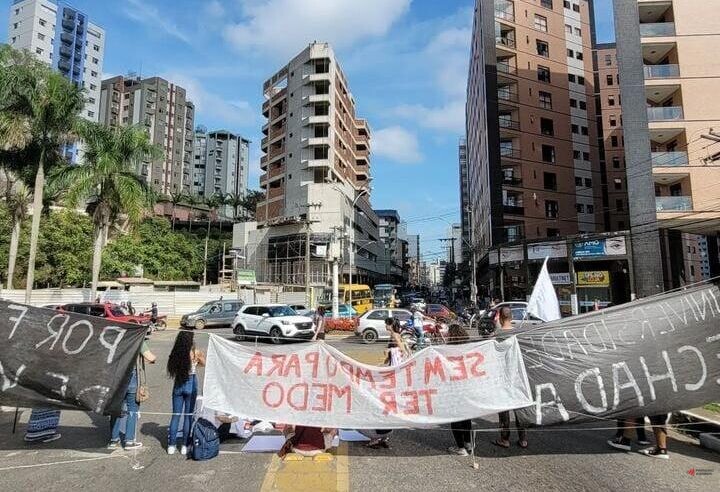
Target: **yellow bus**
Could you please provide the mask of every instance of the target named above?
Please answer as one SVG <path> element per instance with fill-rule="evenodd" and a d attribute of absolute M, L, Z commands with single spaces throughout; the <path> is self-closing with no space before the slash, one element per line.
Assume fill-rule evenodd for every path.
<path fill-rule="evenodd" d="M 355 284 L 351 285 L 347 284 L 341 284 L 338 288 L 338 294 L 339 304 L 344 304 L 351 305 L 356 312 L 359 317 L 373 307 L 373 293 L 368 285 Z M 325 288 L 321 305 L 327 308 L 331 308 L 332 304 L 332 288 Z M 349 300 L 352 292 L 352 302 Z"/>

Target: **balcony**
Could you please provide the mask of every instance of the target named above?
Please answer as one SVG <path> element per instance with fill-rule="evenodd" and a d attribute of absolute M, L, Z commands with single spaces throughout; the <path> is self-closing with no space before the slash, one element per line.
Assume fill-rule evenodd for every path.
<path fill-rule="evenodd" d="M 71 45 L 74 41 L 74 36 L 70 34 L 66 33 L 61 33 L 61 41 L 66 44 Z"/>
<path fill-rule="evenodd" d="M 656 197 L 656 212 L 662 212 L 691 211 L 693 210 L 692 196 L 664 196 L 662 197 Z"/>
<path fill-rule="evenodd" d="M 503 101 L 518 102 L 518 93 L 514 90 L 510 90 L 498 89 L 497 94 L 499 100 Z"/>
<path fill-rule="evenodd" d="M 511 175 L 513 176 L 505 175 L 503 177 L 503 185 L 515 187 L 518 187 L 522 185 L 522 178 L 517 176 Z"/>
<path fill-rule="evenodd" d="M 680 106 L 669 106 L 667 107 L 648 107 L 647 109 L 648 121 L 652 122 L 655 121 L 664 121 L 683 120 L 683 108 Z"/>
<path fill-rule="evenodd" d="M 495 17 L 499 19 L 502 19 L 509 22 L 514 22 L 515 20 L 514 13 L 513 11 L 503 10 L 496 8 L 495 11 Z"/>
<path fill-rule="evenodd" d="M 675 64 L 666 64 L 662 65 L 645 65 L 644 68 L 645 79 L 662 79 L 677 78 L 680 76 L 679 69 L 679 65 Z"/>
<path fill-rule="evenodd" d="M 675 151 L 671 152 L 652 152 L 651 156 L 653 167 L 684 167 L 689 165 L 688 154 L 684 151 Z"/>
<path fill-rule="evenodd" d="M 524 207 L 520 204 L 504 204 L 503 207 L 503 211 L 505 214 L 512 215 L 520 215 L 520 216 L 524 215 Z"/>
<path fill-rule="evenodd" d="M 499 118 L 498 123 L 499 121 L 499 127 L 505 129 L 510 129 L 518 131 L 520 130 L 520 125 L 519 121 L 503 118 Z"/>
<path fill-rule="evenodd" d="M 499 46 L 507 48 L 514 49 L 516 48 L 516 43 L 514 38 L 507 37 L 503 36 L 496 36 L 496 44 Z"/>
<path fill-rule="evenodd" d="M 661 22 L 657 23 L 640 23 L 640 31 L 641 37 L 668 37 L 675 36 L 675 24 L 672 22 Z"/>
<path fill-rule="evenodd" d="M 501 158 L 520 159 L 521 157 L 521 152 L 519 148 L 515 148 L 501 147 L 500 150 L 500 154 Z"/>
<path fill-rule="evenodd" d="M 496 69 L 498 73 L 503 74 L 517 75 L 517 67 L 508 63 L 502 62 L 499 61 L 496 65 Z"/>

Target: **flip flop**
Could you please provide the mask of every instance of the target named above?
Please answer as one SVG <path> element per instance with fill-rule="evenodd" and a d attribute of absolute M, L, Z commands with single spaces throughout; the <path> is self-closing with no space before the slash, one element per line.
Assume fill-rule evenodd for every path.
<path fill-rule="evenodd" d="M 523 449 L 527 449 L 528 447 L 528 443 L 527 441 L 523 441 L 519 440 L 520 441 L 517 441 L 518 446 Z"/>
<path fill-rule="evenodd" d="M 497 439 L 491 442 L 491 444 L 501 448 L 506 449 L 510 448 L 510 444 L 508 443 L 506 444 L 504 443 L 500 440 Z"/>

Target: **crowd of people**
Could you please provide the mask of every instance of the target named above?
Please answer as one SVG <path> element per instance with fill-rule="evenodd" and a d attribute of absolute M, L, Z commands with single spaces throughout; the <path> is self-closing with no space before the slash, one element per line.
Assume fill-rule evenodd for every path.
<path fill-rule="evenodd" d="M 193 419 L 203 418 L 216 428 L 221 442 L 238 434 L 230 431 L 239 418 L 204 408 L 197 412 L 195 407 L 198 396 L 197 368 L 205 366 L 206 354 L 196 347 L 193 330 L 182 330 L 177 335 L 166 365 L 166 373 L 173 383 L 170 397 L 172 413 L 169 423 L 167 454 L 172 455 L 179 451 L 181 455 L 186 455 L 191 444 Z M 127 450 L 140 448 L 143 444 L 136 439 L 137 419 L 141 403 L 148 398 L 145 364 L 154 364 L 158 361 L 145 340 L 142 344 L 123 399 L 123 415 L 111 417 L 109 449 L 123 448 Z M 286 441 L 279 454 L 283 456 L 290 452 L 311 456 L 331 448 L 338 430 L 303 426 L 282 426 Z M 397 318 L 389 318 L 384 321 L 390 337 L 385 354 L 384 365 L 391 367 L 398 366 L 413 355 L 413 348 L 423 348 L 423 329 L 422 314 L 418 312 L 420 319 L 413 321 L 417 341 L 412 348 L 402 336 L 403 327 Z M 60 421 L 60 410 L 38 408 L 32 410 L 24 440 L 29 443 L 50 442 L 62 437 L 57 429 Z M 650 445 L 645 434 L 643 418 L 617 421 L 617 434 L 607 443 L 614 448 L 628 452 L 632 446 L 631 431 L 635 429 L 638 446 Z M 475 442 L 472 420 L 451 423 L 450 428 L 455 445 L 448 447 L 449 453 L 465 457 L 474 452 Z M 656 442 L 656 446 L 640 451 L 646 456 L 668 459 L 666 416 L 650 416 Z M 498 414 L 500 435 L 490 443 L 506 450 L 511 447 L 511 411 L 505 411 Z M 374 449 L 390 449 L 391 429 L 360 430 L 370 440 L 365 446 Z M 498 339 L 513 335 L 512 312 L 507 306 L 500 309 L 495 335 Z M 448 328 L 447 344 L 461 344 L 470 342 L 470 336 L 461 324 L 453 324 Z M 527 429 L 514 411 L 515 415 L 518 448 L 528 448 Z M 318 309 L 315 340 L 325 340 L 324 313 Z M 183 431 L 181 441 L 179 435 L 181 423 Z"/>

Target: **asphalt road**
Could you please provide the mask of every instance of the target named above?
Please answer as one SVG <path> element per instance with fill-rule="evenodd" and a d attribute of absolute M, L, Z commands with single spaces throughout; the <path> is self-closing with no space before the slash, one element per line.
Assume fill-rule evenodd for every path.
<path fill-rule="evenodd" d="M 607 447 L 605 442 L 614 432 L 580 427 L 547 428 L 531 431 L 527 451 L 514 447 L 506 451 L 489 444 L 496 436 L 494 419 L 479 419 L 474 423 L 478 429 L 475 458 L 448 455 L 446 448 L 452 444 L 452 437 L 447 430 L 411 430 L 394 432 L 389 450 L 371 450 L 357 443 L 343 443 L 334 456 L 311 460 L 281 462 L 272 454 L 241 454 L 242 443 L 223 445 L 221 457 L 205 462 L 192 462 L 179 455 L 167 456 L 165 446 L 169 416 L 153 414 L 170 411 L 171 382 L 165 376 L 164 366 L 175 336 L 172 330 L 152 335 L 151 348 L 159 358 L 158 364 L 149 368 L 150 400 L 143 405 L 138 427 L 144 447 L 138 451 L 105 450 L 110 428 L 107 419 L 82 412 L 64 412 L 61 421 L 62 439 L 53 443 L 27 446 L 22 439 L 29 411 L 22 412 L 16 435 L 12 433 L 13 412 L 0 413 L 0 491 L 81 489 L 104 490 L 210 490 L 216 491 L 294 490 L 430 491 L 439 490 L 623 490 L 659 491 L 666 490 L 720 490 L 720 455 L 701 449 L 694 440 L 676 433 L 670 435 L 671 460 L 655 460 L 636 453 L 618 452 Z M 379 363 L 383 357 L 383 345 L 363 345 L 351 339 L 334 340 L 328 342 L 356 359 L 369 363 Z M 208 338 L 198 334 L 199 345 L 204 346 Z M 692 469 L 710 474 L 687 474 Z M 227 334 L 229 330 L 215 330 L 219 334 Z"/>

